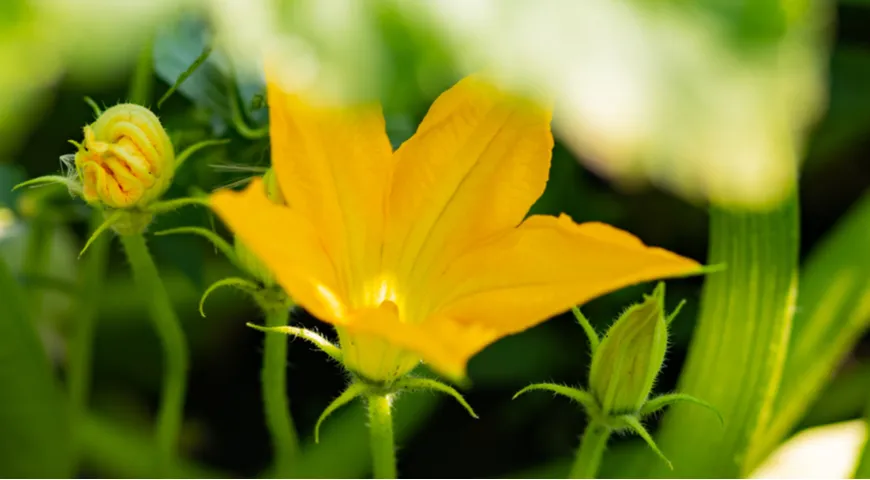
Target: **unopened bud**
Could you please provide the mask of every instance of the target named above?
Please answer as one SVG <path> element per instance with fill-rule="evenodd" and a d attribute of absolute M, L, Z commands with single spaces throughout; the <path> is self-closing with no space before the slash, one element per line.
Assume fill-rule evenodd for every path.
<path fill-rule="evenodd" d="M 82 186 L 82 195 L 89 204 L 117 209 L 145 206 L 158 199 L 170 186 L 175 171 L 175 154 L 171 141 L 156 115 L 146 108 L 136 104 L 119 104 L 104 111 L 95 122 L 84 128 L 84 140 L 75 156 L 76 169 Z"/>
<path fill-rule="evenodd" d="M 633 305 L 611 326 L 604 339 L 594 353 L 591 366 L 589 382 L 590 388 L 604 411 L 609 414 L 621 414 L 636 413 L 648 399 L 655 380 L 663 364 L 667 345 L 667 324 L 664 311 L 664 283 L 659 283 L 652 295 L 646 296 L 643 302 Z"/>

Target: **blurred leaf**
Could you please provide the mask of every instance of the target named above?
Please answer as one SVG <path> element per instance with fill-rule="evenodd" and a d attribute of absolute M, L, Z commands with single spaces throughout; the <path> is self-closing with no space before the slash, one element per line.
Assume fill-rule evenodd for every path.
<path fill-rule="evenodd" d="M 666 412 L 657 436 L 658 445 L 675 466 L 672 472 L 647 449 L 634 463 L 639 466 L 634 476 L 738 477 L 746 471 L 746 454 L 765 431 L 774 412 L 774 399 L 779 386 L 796 299 L 799 225 L 797 199 L 794 195 L 789 201 L 771 212 L 751 212 L 713 207 L 711 212 L 709 265 L 726 264 L 726 270 L 709 274 L 705 280 L 700 315 L 677 390 L 711 403 L 726 418 L 724 427 L 708 411 L 689 405 L 675 405 Z"/>
<path fill-rule="evenodd" d="M 70 433 L 70 421 L 64 395 L 53 375 L 52 369 L 33 323 L 28 318 L 26 306 L 20 302 L 26 298 L 4 260 L 0 258 L 0 344 L 0 436 L 5 440 L 0 443 L 0 477 L 45 477 L 64 478 L 70 476 L 72 453 Z"/>
<path fill-rule="evenodd" d="M 153 476 L 154 442 L 151 434 L 92 413 L 85 420 L 79 433 L 83 458 L 86 465 L 105 477 L 139 478 Z M 230 476 L 201 465 L 180 459 L 174 465 L 169 475 L 175 478 L 226 478 Z"/>
<path fill-rule="evenodd" d="M 809 146 L 807 163 L 809 167 L 823 164 L 847 148 L 864 139 L 870 130 L 870 55 L 870 51 L 857 48 L 837 48 L 831 58 L 831 69 L 830 98 L 828 111 L 815 131 Z"/>
<path fill-rule="evenodd" d="M 22 167 L 16 165 L 0 164 L 0 207 L 15 208 L 16 204 L 15 201 L 19 193 L 18 191 L 12 191 L 13 187 L 27 178 Z"/>
<path fill-rule="evenodd" d="M 749 468 L 759 465 L 792 430 L 843 359 L 853 348 L 870 324 L 870 259 L 870 255 L 864 254 L 870 244 L 870 192 L 861 199 L 811 253 L 803 268 L 799 301 L 790 341 L 789 350 L 780 390 L 777 395 L 775 413 L 763 438 L 751 451 L 747 463 Z"/>
<path fill-rule="evenodd" d="M 234 85 L 241 100 L 240 106 L 247 116 L 260 126 L 268 120 L 265 109 L 254 109 L 254 97 L 265 94 L 265 86 L 261 78 L 230 79 L 232 71 L 227 59 L 216 47 L 208 57 L 178 88 L 177 93 L 181 93 L 195 104 L 205 108 L 227 121 L 231 121 L 231 111 L 230 102 L 234 100 L 228 97 L 228 85 Z M 205 21 L 192 16 L 181 17 L 178 22 L 172 23 L 161 29 L 155 40 L 154 51 L 154 70 L 160 78 L 170 85 L 175 84 L 178 79 L 197 59 L 207 47 L 213 47 L 213 37 Z"/>
<path fill-rule="evenodd" d="M 846 369 L 835 376 L 809 408 L 797 429 L 801 429 L 854 419 L 862 414 L 870 399 L 870 363 L 864 363 Z"/>

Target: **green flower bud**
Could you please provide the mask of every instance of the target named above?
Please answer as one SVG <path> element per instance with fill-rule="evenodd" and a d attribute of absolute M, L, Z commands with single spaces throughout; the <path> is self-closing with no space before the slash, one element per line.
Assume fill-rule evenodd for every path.
<path fill-rule="evenodd" d="M 656 378 L 663 364 L 667 343 L 667 323 L 664 311 L 664 283 L 659 283 L 652 295 L 645 295 L 644 301 L 628 308 L 611 327 L 593 355 L 589 379 L 590 389 L 606 414 L 623 414 L 636 413 L 646 403 Z"/>

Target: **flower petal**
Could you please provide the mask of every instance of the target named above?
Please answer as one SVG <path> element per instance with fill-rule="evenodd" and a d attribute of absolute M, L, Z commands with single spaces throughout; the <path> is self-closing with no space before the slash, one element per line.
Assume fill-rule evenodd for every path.
<path fill-rule="evenodd" d="M 419 323 L 400 322 L 386 317 L 368 317 L 365 322 L 352 323 L 348 328 L 380 336 L 415 353 L 436 370 L 454 379 L 464 379 L 466 364 L 470 358 L 488 345 L 505 336 L 524 330 L 568 309 L 598 296 L 629 285 L 654 279 L 700 273 L 700 264 L 660 248 L 648 247 L 631 234 L 601 223 L 576 224 L 568 217 L 532 216 L 516 229 L 482 244 L 462 256 L 449 266 L 432 286 L 431 295 L 441 303 L 433 307 L 434 315 Z"/>
<path fill-rule="evenodd" d="M 357 292 L 361 282 L 380 268 L 384 220 L 384 207 L 392 170 L 392 149 L 387 136 L 383 117 L 379 105 L 336 106 L 314 105 L 302 97 L 283 91 L 277 81 L 269 81 L 268 86 L 272 151 L 272 164 L 287 203 L 319 232 L 329 256 L 335 261 L 345 292 Z"/>
<path fill-rule="evenodd" d="M 559 218 L 548 216 L 532 216 L 515 230 L 469 251 L 446 269 L 432 290 L 433 297 L 438 299 L 439 305 L 434 308 L 435 314 L 449 317 L 466 324 L 478 324 L 497 329 L 501 336 L 524 330 L 572 307 L 626 286 L 656 279 L 701 273 L 700 265 L 696 262 L 663 249 L 647 246 L 629 233 L 601 223 L 577 224 L 563 214 Z"/>
<path fill-rule="evenodd" d="M 385 248 L 385 265 L 394 270 L 401 283 L 424 282 L 436 265 L 450 260 L 473 244 L 493 234 L 518 225 L 545 188 L 553 143 L 550 127 L 551 112 L 518 97 L 499 90 L 474 75 L 463 80 L 436 100 L 414 136 L 395 152 L 396 163 L 389 203 L 389 220 Z M 419 291 L 425 291 L 426 287 L 418 284 Z"/>
<path fill-rule="evenodd" d="M 244 192 L 222 190 L 215 193 L 209 199 L 214 211 L 255 255 L 267 265 L 281 285 L 295 301 L 317 317 L 334 321 L 344 316 L 344 292 L 340 289 L 335 267 L 330 259 L 318 234 L 308 220 L 290 208 L 274 204 L 266 197 L 264 183 L 256 178 Z"/>

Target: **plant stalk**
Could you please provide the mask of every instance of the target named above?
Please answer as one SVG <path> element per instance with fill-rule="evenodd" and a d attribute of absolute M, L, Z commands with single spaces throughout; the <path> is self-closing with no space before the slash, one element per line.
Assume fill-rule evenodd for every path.
<path fill-rule="evenodd" d="M 373 395 L 367 396 L 367 401 L 373 469 L 373 476 L 377 479 L 393 479 L 397 477 L 396 461 L 392 417 L 391 409 L 393 397 L 389 395 Z"/>
<path fill-rule="evenodd" d="M 602 423 L 591 420 L 584 433 L 573 465 L 569 474 L 569 478 L 576 479 L 592 479 L 596 477 L 606 446 L 608 440 L 611 434 L 611 429 Z"/>
<path fill-rule="evenodd" d="M 290 411 L 289 402 L 286 389 L 286 360 L 288 336 L 284 335 L 265 335 L 265 340 L 263 364 L 261 375 L 265 416 L 272 442 L 274 460 L 273 473 L 276 478 L 287 478 L 291 476 L 290 471 L 294 463 L 298 459 L 300 447 L 298 437 Z M 289 310 L 285 308 L 278 308 L 267 311 L 266 318 L 267 327 L 276 327 L 288 325 Z"/>
<path fill-rule="evenodd" d="M 109 250 L 110 236 L 104 235 L 96 238 L 83 261 L 80 283 L 81 290 L 75 306 L 75 325 L 69 341 L 69 353 L 67 368 L 69 391 L 73 423 L 76 434 L 76 444 L 80 446 L 81 440 L 79 436 L 82 424 L 86 415 L 91 382 L 91 366 L 93 335 L 98 314 Z M 94 210 L 91 217 L 89 231 L 93 232 L 103 221 L 101 212 Z M 77 448 L 75 459 L 81 458 L 81 449 Z"/>
<path fill-rule="evenodd" d="M 157 423 L 157 441 L 158 467 L 161 472 L 167 472 L 172 466 L 176 452 L 183 414 L 188 362 L 188 353 L 183 331 L 147 246 L 142 234 L 119 236 L 130 263 L 134 279 L 141 294 L 148 298 L 149 311 L 164 349 L 164 369 L 163 384 Z"/>

